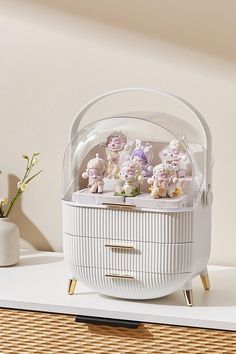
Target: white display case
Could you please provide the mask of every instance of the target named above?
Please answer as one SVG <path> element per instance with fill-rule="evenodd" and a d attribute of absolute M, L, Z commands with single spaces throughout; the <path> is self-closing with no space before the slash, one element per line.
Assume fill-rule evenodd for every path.
<path fill-rule="evenodd" d="M 188 305 L 192 305 L 191 279 L 200 273 L 205 288 L 209 289 L 209 280 L 207 274 L 207 262 L 210 254 L 212 186 L 212 162 L 211 139 L 209 128 L 200 113 L 191 105 L 184 100 L 173 95 L 161 91 L 144 89 L 125 89 L 111 92 L 96 98 L 87 104 L 78 114 L 71 128 L 70 141 L 65 153 L 63 169 L 63 224 L 65 257 L 70 269 L 69 293 L 73 293 L 77 279 L 101 293 L 112 296 L 133 299 L 145 299 L 163 296 L 182 288 Z M 168 113 L 149 111 L 133 111 L 105 116 L 101 115 L 92 123 L 80 128 L 81 120 L 90 108 L 101 100 L 105 103 L 109 96 L 124 95 L 131 92 L 164 96 L 183 105 L 191 115 L 191 120 L 187 121 Z"/>

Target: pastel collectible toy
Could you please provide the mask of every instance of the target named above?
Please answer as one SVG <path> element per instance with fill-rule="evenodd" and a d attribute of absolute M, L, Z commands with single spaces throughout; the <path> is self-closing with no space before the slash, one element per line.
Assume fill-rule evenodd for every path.
<path fill-rule="evenodd" d="M 103 193 L 104 180 L 103 182 L 103 180 L 106 174 L 107 169 L 107 165 L 105 161 L 103 159 L 99 158 L 99 154 L 96 154 L 96 157 L 92 159 L 88 162 L 86 171 L 81 176 L 85 179 L 89 179 L 88 187 L 91 192 L 94 193 Z"/>
<path fill-rule="evenodd" d="M 169 144 L 168 149 L 164 150 L 163 153 L 164 159 L 173 166 L 176 171 L 178 177 L 184 177 L 185 175 L 184 161 L 188 160 L 187 159 L 187 154 L 183 146 L 180 142 L 179 140 L 173 139 Z"/>
<path fill-rule="evenodd" d="M 119 174 L 120 178 L 124 183 L 122 187 L 117 187 L 114 195 L 132 196 L 132 197 L 137 195 L 140 193 L 139 188 L 139 184 L 137 187 L 137 182 L 143 183 L 142 182 L 143 180 L 142 171 L 139 165 L 133 161 L 126 161 L 122 166 Z M 136 182 L 136 187 L 135 185 Z"/>
<path fill-rule="evenodd" d="M 190 307 L 193 303 L 192 279 L 200 275 L 205 290 L 210 288 L 207 267 L 211 242 L 212 170 L 212 143 L 210 129 L 200 112 L 184 99 L 172 94 L 155 89 L 129 88 L 106 93 L 91 100 L 78 113 L 70 131 L 70 139 L 65 153 L 63 165 L 63 193 L 62 197 L 63 213 L 63 243 L 65 259 L 68 268 L 69 294 L 80 293 L 80 286 L 75 293 L 76 282 L 80 281 L 92 291 L 116 298 L 143 300 L 162 297 L 175 292 L 183 291 L 185 302 Z M 161 104 L 168 99 L 171 105 L 165 104 L 166 108 L 179 105 L 185 110 L 184 116 L 161 110 Z M 90 117 L 90 109 L 94 119 L 92 123 L 86 124 L 86 116 Z M 129 144 L 134 148 L 129 152 Z M 122 109 L 117 112 L 118 106 Z"/>
<path fill-rule="evenodd" d="M 152 144 L 151 146 L 148 142 L 146 145 L 142 145 L 142 144 L 141 140 L 137 139 L 136 140 L 136 147 L 134 151 L 132 152 L 131 159 L 139 165 L 142 170 L 142 176 L 145 178 L 147 178 L 151 176 L 153 167 L 148 163 L 151 161 L 152 157 Z"/>
<path fill-rule="evenodd" d="M 151 196 L 154 198 L 164 198 L 168 196 L 168 197 L 172 198 L 177 195 L 181 194 L 181 191 L 177 184 L 178 184 L 178 180 L 177 175 L 174 168 L 169 164 L 167 163 L 162 163 L 154 167 L 153 172 L 153 177 L 149 178 L 147 182 L 152 185 L 151 188 Z"/>
<path fill-rule="evenodd" d="M 130 149 L 129 148 L 127 144 L 127 137 L 121 132 L 115 132 L 113 133 L 107 137 L 106 143 L 106 147 L 108 164 L 108 178 L 110 178 L 114 177 L 118 174 L 119 170 L 119 152 Z"/>

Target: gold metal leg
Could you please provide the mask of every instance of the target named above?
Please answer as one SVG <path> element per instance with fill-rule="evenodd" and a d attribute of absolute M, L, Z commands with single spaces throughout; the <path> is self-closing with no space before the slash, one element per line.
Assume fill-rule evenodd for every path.
<path fill-rule="evenodd" d="M 69 295 L 73 295 L 74 294 L 77 282 L 77 280 L 75 279 L 70 279 L 69 282 L 68 289 L 68 293 Z"/>
<path fill-rule="evenodd" d="M 187 289 L 189 290 L 183 290 L 183 292 L 185 300 L 187 306 L 191 307 L 193 304 L 193 294 L 192 289 Z"/>
<path fill-rule="evenodd" d="M 203 286 L 205 290 L 209 290 L 210 288 L 210 282 L 208 274 L 200 274 L 201 279 Z"/>

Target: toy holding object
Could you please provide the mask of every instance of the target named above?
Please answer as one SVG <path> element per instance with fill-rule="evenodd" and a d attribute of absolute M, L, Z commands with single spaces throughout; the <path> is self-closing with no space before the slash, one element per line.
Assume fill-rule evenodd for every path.
<path fill-rule="evenodd" d="M 177 175 L 174 169 L 171 165 L 166 163 L 162 163 L 154 167 L 153 172 L 153 177 L 148 179 L 148 183 L 152 185 L 151 188 L 151 196 L 155 198 L 164 198 L 168 196 L 168 197 L 172 198 L 177 195 L 181 194 L 180 187 L 179 189 L 177 185 L 178 181 Z"/>
<path fill-rule="evenodd" d="M 113 133 L 107 137 L 106 146 L 107 151 L 108 169 L 108 178 L 111 178 L 116 176 L 119 171 L 119 152 L 130 149 L 128 145 L 126 145 L 127 141 L 127 139 L 125 135 L 121 132 L 115 132 Z"/>

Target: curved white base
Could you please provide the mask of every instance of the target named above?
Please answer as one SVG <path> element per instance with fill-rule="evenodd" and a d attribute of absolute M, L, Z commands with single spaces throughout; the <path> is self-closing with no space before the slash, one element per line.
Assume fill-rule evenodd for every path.
<path fill-rule="evenodd" d="M 184 286 L 190 274 L 161 274 L 138 272 L 132 272 L 132 276 L 135 278 L 129 279 L 112 278 L 106 277 L 106 270 L 100 269 L 95 269 L 84 267 L 70 265 L 70 269 L 76 279 L 80 279 L 84 285 L 91 287 L 100 293 L 110 296 L 127 299 L 133 299 L 138 300 L 158 298 L 169 294 Z M 131 272 L 124 272 L 126 275 L 131 273 Z"/>
<path fill-rule="evenodd" d="M 111 296 L 130 299 L 150 299 L 165 296 L 181 288 L 185 289 L 195 275 L 199 274 L 206 268 L 210 250 L 211 218 L 211 209 L 203 206 L 199 203 L 198 209 L 194 211 L 170 212 L 161 212 L 144 210 L 120 210 L 108 209 L 102 206 L 81 206 L 63 201 L 64 252 L 70 271 L 69 278 L 81 280 L 85 284 L 96 291 Z"/>

